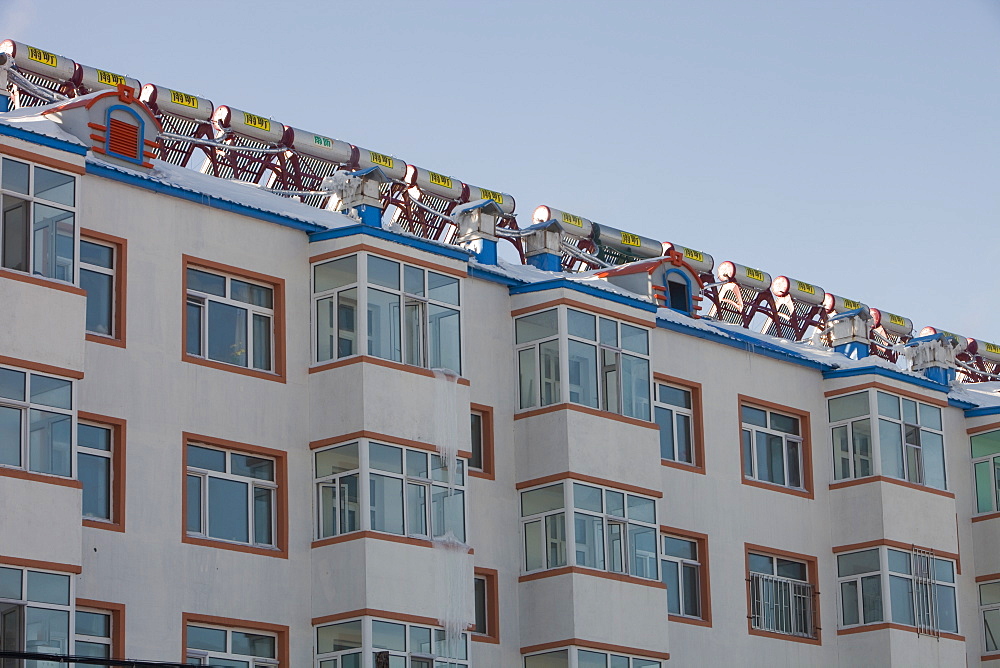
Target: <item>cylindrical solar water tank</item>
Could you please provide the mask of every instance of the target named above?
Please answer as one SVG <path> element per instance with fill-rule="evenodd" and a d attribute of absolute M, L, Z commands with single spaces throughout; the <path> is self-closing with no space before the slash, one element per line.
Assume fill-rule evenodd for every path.
<path fill-rule="evenodd" d="M 784 276 L 777 276 L 773 281 L 771 287 L 773 294 L 778 297 L 783 297 L 790 296 L 793 300 L 813 305 L 818 305 L 822 304 L 826 293 L 823 289 L 815 285 L 802 281 Z"/>
<path fill-rule="evenodd" d="M 221 127 L 266 144 L 280 144 L 285 134 L 285 126 L 268 118 L 260 116 L 231 107 L 223 105 L 217 108 L 213 114 L 212 119 Z"/>
<path fill-rule="evenodd" d="M 620 252 L 642 258 L 651 258 L 663 256 L 663 248 L 661 242 L 602 224 L 594 224 L 591 239 L 600 245 L 612 248 Z"/>
<path fill-rule="evenodd" d="M 765 291 L 770 289 L 772 282 L 772 277 L 766 272 L 729 261 L 725 261 L 719 265 L 717 272 L 717 276 L 720 281 L 729 281 L 734 282 L 743 287 L 761 291 Z"/>
<path fill-rule="evenodd" d="M 289 139 L 289 148 L 302 155 L 341 164 L 353 164 L 355 159 L 355 148 L 347 142 L 334 139 L 296 128 L 289 127 L 285 129 Z"/>
<path fill-rule="evenodd" d="M 974 339 L 970 339 L 961 335 L 945 330 L 929 326 L 920 329 L 919 337 L 930 336 L 936 334 L 940 334 L 953 339 L 957 341 L 957 352 L 967 351 L 971 346 L 976 348 L 976 343 Z"/>
<path fill-rule="evenodd" d="M 513 213 L 515 206 L 515 201 L 512 195 L 505 193 L 467 184 L 465 184 L 465 191 L 463 196 L 463 200 L 468 202 L 480 200 L 492 200 L 498 205 L 505 214 L 509 214 Z"/>
<path fill-rule="evenodd" d="M 873 319 L 873 326 L 877 327 L 881 326 L 886 332 L 897 336 L 903 336 L 907 337 L 911 335 L 913 330 L 913 324 L 911 319 L 874 308 L 870 308 Z"/>
<path fill-rule="evenodd" d="M 975 342 L 975 351 L 970 343 L 969 351 L 972 352 L 982 358 L 996 363 L 1000 363 L 1000 345 L 979 340 L 969 340 Z"/>
<path fill-rule="evenodd" d="M 423 193 L 437 196 L 444 199 L 461 201 L 465 185 L 457 179 L 412 165 L 407 165 L 406 176 L 406 181 L 409 185 L 417 188 Z"/>
<path fill-rule="evenodd" d="M 389 155 L 354 146 L 357 153 L 356 163 L 359 170 L 363 170 L 375 166 L 379 167 L 384 174 L 391 179 L 397 181 L 401 181 L 406 177 L 408 164 L 404 161 Z"/>
<path fill-rule="evenodd" d="M 142 87 L 139 98 L 142 102 L 155 105 L 160 112 L 188 119 L 199 121 L 211 121 L 214 105 L 210 100 L 179 91 L 147 83 Z"/>
<path fill-rule="evenodd" d="M 74 82 L 77 86 L 81 86 L 89 92 L 96 92 L 102 90 L 115 89 L 122 84 L 131 88 L 136 92 L 140 91 L 141 84 L 137 79 L 76 63 Z"/>
<path fill-rule="evenodd" d="M 867 306 L 859 301 L 846 298 L 829 293 L 825 293 L 823 304 L 824 310 L 828 313 L 842 313 L 848 311 L 856 310 Z"/>
<path fill-rule="evenodd" d="M 670 250 L 674 250 L 682 255 L 686 263 L 696 272 L 700 274 L 705 273 L 711 273 L 714 267 L 714 258 L 710 254 L 677 244 L 670 242 L 664 242 L 661 244 L 662 250 L 662 255 L 666 256 Z"/>
<path fill-rule="evenodd" d="M 538 224 L 553 221 L 557 222 L 562 232 L 575 237 L 590 238 L 595 224 L 591 220 L 548 206 L 543 205 L 536 207 L 532 217 L 532 224 Z"/>
<path fill-rule="evenodd" d="M 50 79 L 61 82 L 71 81 L 75 73 L 76 63 L 69 58 L 33 47 L 18 41 L 7 39 L 0 43 L 0 52 L 8 53 L 12 56 L 18 69 Z"/>

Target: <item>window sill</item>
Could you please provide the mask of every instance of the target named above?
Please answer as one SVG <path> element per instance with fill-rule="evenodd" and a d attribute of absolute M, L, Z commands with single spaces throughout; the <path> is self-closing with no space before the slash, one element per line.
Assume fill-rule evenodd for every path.
<path fill-rule="evenodd" d="M 494 472 L 474 469 L 468 467 L 467 472 L 469 477 L 491 480 L 496 480 Z"/>
<path fill-rule="evenodd" d="M 4 467 L 0 466 L 0 477 L 7 477 L 68 487 L 82 490 L 83 484 L 78 480 L 71 478 L 61 476 L 31 472 L 21 469 Z"/>
<path fill-rule="evenodd" d="M 186 532 L 182 537 L 182 542 L 189 544 L 259 555 L 287 559 L 288 555 L 287 550 L 276 547 L 261 547 L 212 539 L 189 535 Z"/>
<path fill-rule="evenodd" d="M 890 622 L 884 622 L 838 629 L 837 635 L 848 635 L 873 631 L 890 630 L 900 630 L 922 635 L 916 627 Z M 965 642 L 965 636 L 953 633 L 941 631 L 939 637 Z"/>
<path fill-rule="evenodd" d="M 57 280 L 20 272 L 4 268 L 0 268 L 0 278 L 4 278 L 49 288 L 81 296 L 86 296 L 86 291 L 74 285 Z"/>
<path fill-rule="evenodd" d="M 882 482 L 896 485 L 941 496 L 948 498 L 955 499 L 955 494 L 947 491 L 903 480 L 885 476 L 868 476 L 863 478 L 847 479 L 834 482 L 829 485 L 830 490 L 844 488 L 858 485 L 876 482 Z M 977 521 L 974 517 L 972 521 Z"/>
<path fill-rule="evenodd" d="M 680 470 L 704 475 L 706 472 L 704 466 L 697 465 L 692 463 L 680 462 L 673 460 L 661 459 L 661 465 L 665 467 L 672 468 Z"/>
<path fill-rule="evenodd" d="M 553 412 L 566 410 L 578 412 L 650 429 L 659 430 L 659 426 L 653 422 L 625 416 L 615 413 L 596 409 L 572 403 L 559 403 L 540 408 L 535 408 L 524 410 L 514 415 L 514 420 L 524 419 Z"/>
<path fill-rule="evenodd" d="M 993 512 L 991 513 L 973 516 L 971 519 L 972 522 L 980 522 L 1000 518 L 1000 512 Z"/>
<path fill-rule="evenodd" d="M 365 363 L 433 378 L 435 374 L 431 369 L 385 359 L 369 355 L 354 355 L 336 360 L 320 363 L 310 367 L 308 373 L 312 374 L 359 363 Z M 461 385 L 470 386 L 470 380 L 460 376 L 457 382 Z"/>
<path fill-rule="evenodd" d="M 712 624 L 711 620 L 674 614 L 669 614 L 667 619 L 671 622 L 675 622 L 711 628 Z"/>
<path fill-rule="evenodd" d="M 182 361 L 210 368 L 221 370 L 252 377 L 284 383 L 286 382 L 286 378 L 283 372 L 279 374 L 274 372 L 264 371 L 218 362 L 195 356 L 188 354 L 186 351 L 182 353 Z"/>
<path fill-rule="evenodd" d="M 527 582 L 550 577 L 555 577 L 567 574 L 578 574 L 602 578 L 665 590 L 667 586 L 663 582 L 620 573 L 615 573 L 586 567 L 574 566 L 566 566 L 547 570 L 539 571 L 519 576 L 518 583 Z"/>
<path fill-rule="evenodd" d="M 482 634 L 470 633 L 470 637 L 473 642 L 492 644 L 499 644 L 500 642 L 499 637 Z"/>
<path fill-rule="evenodd" d="M 84 517 L 81 524 L 85 527 L 123 533 L 125 532 L 125 528 L 122 524 L 113 521 L 88 518 Z"/>
<path fill-rule="evenodd" d="M 315 540 L 311 544 L 311 548 L 317 548 L 366 538 L 430 548 L 434 546 L 434 542 L 429 539 L 412 537 L 370 530 L 360 530 L 337 536 Z M 474 554 L 474 550 L 470 549 L 468 554 Z"/>
<path fill-rule="evenodd" d="M 85 336 L 85 341 L 102 344 L 115 347 L 124 348 L 126 347 L 125 341 L 122 339 L 109 336 L 87 332 Z"/>
<path fill-rule="evenodd" d="M 820 633 L 818 629 L 816 638 L 810 638 L 761 630 L 750 627 L 749 630 L 750 635 L 788 641 L 814 645 L 822 645 Z M 748 627 L 750 622 L 748 619 Z"/>
<path fill-rule="evenodd" d="M 779 492 L 811 500 L 815 499 L 813 491 L 787 487 L 773 483 L 753 479 L 743 476 L 742 481 L 744 485 L 755 487 L 762 489 Z"/>

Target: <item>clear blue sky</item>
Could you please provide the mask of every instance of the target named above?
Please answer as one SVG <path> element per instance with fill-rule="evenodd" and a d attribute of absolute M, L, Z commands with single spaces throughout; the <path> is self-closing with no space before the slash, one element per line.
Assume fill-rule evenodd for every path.
<path fill-rule="evenodd" d="M 515 195 L 523 227 L 535 206 L 545 203 L 621 229 L 707 251 L 719 262 L 730 260 L 814 283 L 837 294 L 968 336 L 1000 343 L 1000 302 L 996 274 L 1000 238 L 1000 0 L 703 0 L 590 2 L 515 1 L 487 3 L 450 1 L 298 2 L 3 0 L 0 4 L 0 38 L 12 37 L 92 66 L 203 96 L 301 128 L 339 138 L 469 182 Z"/>

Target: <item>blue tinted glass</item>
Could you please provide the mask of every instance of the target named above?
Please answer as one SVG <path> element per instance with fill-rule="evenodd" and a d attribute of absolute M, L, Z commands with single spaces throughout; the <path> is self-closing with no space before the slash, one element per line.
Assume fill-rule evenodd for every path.
<path fill-rule="evenodd" d="M 226 631 L 222 629 L 214 629 L 190 625 L 187 628 L 187 648 L 224 652 L 226 651 Z"/>
<path fill-rule="evenodd" d="M 8 369 L 0 369 L 0 397 L 21 401 L 25 400 L 25 373 Z"/>
<path fill-rule="evenodd" d="M 206 448 L 194 445 L 187 445 L 187 465 L 190 467 L 225 472 L 226 468 L 226 453 L 223 451 Z"/>
<path fill-rule="evenodd" d="M 248 487 L 246 483 L 209 477 L 208 482 L 208 516 L 209 522 L 208 535 L 214 538 L 243 542 L 249 542 Z"/>

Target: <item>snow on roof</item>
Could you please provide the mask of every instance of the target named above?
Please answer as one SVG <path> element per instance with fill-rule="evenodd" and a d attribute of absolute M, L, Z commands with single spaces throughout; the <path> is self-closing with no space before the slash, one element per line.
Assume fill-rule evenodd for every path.
<path fill-rule="evenodd" d="M 59 123 L 52 117 L 47 117 L 38 113 L 38 108 L 28 107 L 0 114 L 0 123 L 23 130 L 69 143 L 82 146 L 87 146 L 87 144 L 61 128 Z"/>
<path fill-rule="evenodd" d="M 962 401 L 967 401 L 981 407 L 1000 407 L 1000 381 L 958 384 L 952 387 L 949 397 Z"/>

